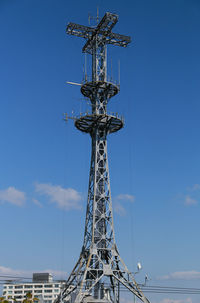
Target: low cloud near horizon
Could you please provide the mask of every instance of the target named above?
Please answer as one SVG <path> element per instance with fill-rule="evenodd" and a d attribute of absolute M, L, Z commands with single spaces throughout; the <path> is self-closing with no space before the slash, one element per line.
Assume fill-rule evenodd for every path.
<path fill-rule="evenodd" d="M 186 195 L 184 203 L 186 206 L 196 205 L 198 202 L 197 200 L 188 195 Z"/>
<path fill-rule="evenodd" d="M 11 186 L 4 190 L 0 190 L 0 202 L 3 203 L 9 203 L 20 207 L 24 205 L 26 201 L 26 194 L 23 192 L 19 190 L 14 187 Z"/>
<path fill-rule="evenodd" d="M 196 184 L 198 183 L 195 184 L 191 186 L 186 188 L 186 192 L 183 194 L 181 196 L 182 203 L 187 207 L 191 207 L 195 206 L 199 204 L 200 192 L 200 184 Z"/>
<path fill-rule="evenodd" d="M 43 195 L 49 198 L 50 202 L 55 204 L 58 208 L 66 210 L 80 210 L 82 207 L 81 203 L 82 197 L 79 192 L 72 188 L 64 188 L 59 185 L 45 184 L 36 183 L 35 186 L 35 190 L 38 194 Z"/>
<path fill-rule="evenodd" d="M 192 303 L 192 299 L 189 297 L 185 299 L 177 299 L 165 298 L 158 302 L 161 303 Z"/>
<path fill-rule="evenodd" d="M 170 273 L 170 274 L 159 277 L 158 280 L 200 280 L 200 272 L 198 271 L 192 270 L 190 271 L 182 271 Z"/>
<path fill-rule="evenodd" d="M 53 275 L 53 278 L 61 278 L 59 277 L 65 278 L 67 277 L 67 273 L 63 271 L 50 269 L 40 270 L 36 269 L 32 270 L 14 269 L 10 268 L 11 267 L 0 266 L 0 275 L 4 276 L 8 276 L 14 279 L 18 277 L 23 277 L 27 278 L 32 279 L 32 274 L 37 272 L 38 273 L 49 273 Z"/>

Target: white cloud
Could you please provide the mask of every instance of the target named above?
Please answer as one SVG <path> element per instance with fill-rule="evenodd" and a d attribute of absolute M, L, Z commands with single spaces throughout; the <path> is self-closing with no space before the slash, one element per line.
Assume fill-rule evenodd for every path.
<path fill-rule="evenodd" d="M 200 184 L 195 184 L 191 187 L 187 189 L 191 191 L 196 191 L 200 190 Z"/>
<path fill-rule="evenodd" d="M 75 190 L 71 188 L 64 188 L 58 185 L 44 184 L 36 184 L 35 187 L 36 191 L 40 194 L 45 195 L 49 197 L 51 202 L 56 204 L 58 208 L 66 210 L 79 209 L 81 209 L 80 200 L 81 202 L 82 198 L 80 194 Z"/>
<path fill-rule="evenodd" d="M 114 203 L 113 207 L 115 212 L 121 216 L 124 216 L 126 213 L 126 211 L 124 207 L 121 202 L 126 202 L 124 201 L 128 202 L 126 201 L 133 203 L 135 201 L 135 197 L 133 195 L 125 194 L 120 194 L 114 198 Z"/>
<path fill-rule="evenodd" d="M 191 271 L 183 271 L 171 273 L 171 274 L 160 277 L 159 279 L 164 280 L 191 280 L 200 279 L 200 272 L 193 270 Z"/>
<path fill-rule="evenodd" d="M 22 270 L 18 270 L 3 266 L 0 266 L 0 275 L 10 276 L 14 277 L 13 278 L 18 276 L 21 277 L 19 276 L 31 277 L 30 272 L 28 271 Z"/>
<path fill-rule="evenodd" d="M 17 271 L 13 270 L 10 268 L 2 266 L 0 266 L 0 274 L 3 275 L 11 275 L 16 274 Z"/>
<path fill-rule="evenodd" d="M 114 211 L 121 216 L 124 216 L 126 213 L 126 211 L 124 207 L 118 202 L 114 204 Z"/>
<path fill-rule="evenodd" d="M 32 276 L 33 272 L 41 273 L 45 272 L 46 273 L 51 273 L 53 276 L 53 278 L 61 278 L 59 277 L 65 278 L 67 277 L 67 273 L 63 271 L 57 270 L 48 269 L 42 270 L 37 270 L 39 269 L 32 271 L 28 270 L 14 269 L 8 267 L 2 266 L 0 266 L 0 275 L 9 276 L 13 278 L 13 280 L 18 279 L 16 278 L 24 277 L 32 279 Z"/>
<path fill-rule="evenodd" d="M 44 206 L 37 200 L 38 199 L 33 198 L 32 197 L 32 201 L 33 203 L 41 208 Z"/>
<path fill-rule="evenodd" d="M 0 190 L 0 202 L 4 203 L 6 203 L 4 202 L 13 204 L 17 206 L 21 206 L 25 203 L 26 199 L 26 196 L 24 192 L 18 190 L 14 187 L 8 187 L 8 188 L 4 190 Z"/>
<path fill-rule="evenodd" d="M 186 195 L 184 203 L 186 206 L 196 205 L 198 203 L 196 199 L 191 198 L 191 196 L 187 195 Z"/>
<path fill-rule="evenodd" d="M 159 303 L 192 303 L 192 299 L 191 298 L 181 299 L 176 299 L 164 298 L 166 299 L 162 299 Z"/>
<path fill-rule="evenodd" d="M 116 200 L 120 200 L 134 202 L 135 198 L 133 195 L 125 194 L 121 194 L 117 196 L 116 199 Z"/>

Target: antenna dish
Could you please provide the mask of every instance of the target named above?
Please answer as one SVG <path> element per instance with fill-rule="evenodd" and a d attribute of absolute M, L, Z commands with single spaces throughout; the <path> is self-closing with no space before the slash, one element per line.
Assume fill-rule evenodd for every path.
<path fill-rule="evenodd" d="M 140 262 L 139 263 L 138 261 L 137 266 L 138 271 L 140 271 L 142 268 L 142 266 Z"/>

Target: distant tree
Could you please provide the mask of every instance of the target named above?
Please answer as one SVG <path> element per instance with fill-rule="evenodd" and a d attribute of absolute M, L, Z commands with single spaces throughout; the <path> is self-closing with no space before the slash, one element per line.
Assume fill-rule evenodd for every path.
<path fill-rule="evenodd" d="M 8 303 L 10 302 L 3 297 L 0 297 L 0 303 Z"/>
<path fill-rule="evenodd" d="M 21 302 L 24 303 L 38 303 L 39 301 L 39 299 L 35 297 L 32 296 L 31 292 L 28 292 L 25 297 L 25 299 Z M 14 301 L 16 303 L 17 303 L 17 301 L 14 297 L 13 299 L 11 296 L 7 298 L 9 298 L 9 300 L 8 299 L 7 301 L 4 297 L 0 297 L 0 303 L 9 303 L 9 301 L 10 300 Z"/>
<path fill-rule="evenodd" d="M 32 293 L 30 292 L 29 291 L 26 295 L 26 298 L 21 302 L 26 303 L 35 303 L 39 302 L 39 298 L 33 297 Z"/>

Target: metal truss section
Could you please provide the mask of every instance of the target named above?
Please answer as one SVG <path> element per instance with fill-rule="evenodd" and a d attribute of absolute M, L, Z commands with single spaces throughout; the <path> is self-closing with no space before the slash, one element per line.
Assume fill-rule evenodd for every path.
<path fill-rule="evenodd" d="M 67 34 L 73 35 L 87 39 L 91 38 L 92 33 L 96 30 L 95 29 L 90 27 L 85 26 L 73 23 L 69 23 L 67 26 L 66 31 Z"/>
<path fill-rule="evenodd" d="M 62 300 L 67 299 L 71 293 L 74 293 L 74 303 L 87 301 L 89 295 L 93 301 L 98 300 L 109 302 L 119 302 L 119 283 L 123 284 L 129 290 L 146 303 L 148 302 L 139 288 L 133 277 L 126 267 L 119 255 L 115 242 L 111 196 L 109 175 L 107 153 L 107 149 L 106 130 L 102 131 L 100 123 L 92 130 L 96 130 L 91 133 L 92 141 L 92 152 L 90 172 L 88 197 L 84 238 L 84 242 L 80 257 L 67 282 L 65 290 L 62 294 Z"/>
<path fill-rule="evenodd" d="M 73 35 L 87 39 L 87 41 L 82 50 L 92 55 L 92 81 L 83 83 L 81 87 L 81 93 L 91 101 L 91 112 L 84 115 L 74 118 L 76 128 L 81 131 L 90 134 L 92 145 L 89 182 L 84 237 L 82 249 L 78 260 L 57 300 L 57 303 L 67 302 L 74 303 L 120 303 L 120 283 L 124 286 L 144 303 L 150 303 L 144 295 L 135 280 L 133 275 L 129 271 L 120 256 L 116 245 L 113 221 L 113 214 L 108 163 L 107 144 L 107 135 L 115 132 L 119 130 L 124 126 L 124 120 L 117 115 L 107 115 L 107 104 L 110 98 L 119 93 L 119 86 L 107 81 L 107 54 L 106 45 L 110 44 L 122 46 L 127 46 L 130 41 L 130 37 L 112 33 L 112 29 L 118 20 L 117 14 L 106 13 L 97 26 L 93 28 L 71 23 L 67 27 L 67 33 Z"/>

